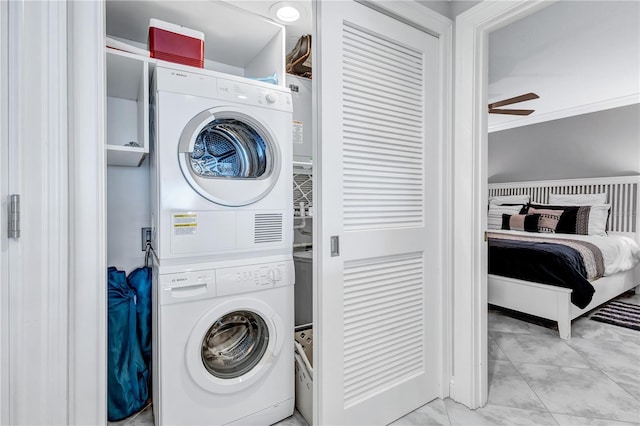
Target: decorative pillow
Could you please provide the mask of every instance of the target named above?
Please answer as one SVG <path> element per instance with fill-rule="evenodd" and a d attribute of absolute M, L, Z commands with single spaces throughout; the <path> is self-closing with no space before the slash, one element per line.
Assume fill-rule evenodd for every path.
<path fill-rule="evenodd" d="M 581 207 L 577 206 L 546 205 L 543 204 L 531 204 L 528 209 L 528 213 L 531 213 L 530 209 L 544 209 L 557 210 L 562 212 L 560 219 L 556 228 L 556 233 L 575 234 L 579 234 L 586 235 L 588 230 L 588 212 L 586 213 L 587 221 L 583 229 L 578 227 L 578 212 Z M 584 217 L 583 213 L 582 217 Z"/>
<path fill-rule="evenodd" d="M 591 206 L 571 206 L 533 204 L 529 206 L 528 213 L 533 213 L 533 210 L 542 209 L 562 211 L 561 217 L 554 232 L 559 233 L 585 235 L 606 235 L 606 225 L 608 218 L 610 205 L 606 204 Z"/>
<path fill-rule="evenodd" d="M 598 205 L 605 204 L 607 200 L 607 193 L 595 193 L 593 194 L 549 194 L 549 204 L 562 205 L 578 205 L 583 206 Z"/>
<path fill-rule="evenodd" d="M 606 236 L 607 234 L 606 230 L 608 217 L 609 217 L 610 204 L 600 204 L 598 205 L 591 205 L 588 217 L 588 235 L 601 235 Z"/>
<path fill-rule="evenodd" d="M 517 204 L 525 205 L 529 203 L 530 199 L 529 195 L 507 195 L 505 196 L 496 196 L 489 198 L 489 204 L 500 205 L 519 205 Z"/>
<path fill-rule="evenodd" d="M 543 233 L 555 233 L 563 211 L 562 210 L 546 209 L 529 208 L 527 213 L 534 214 L 539 214 L 540 216 L 538 223 L 538 232 Z"/>
<path fill-rule="evenodd" d="M 524 207 L 523 205 L 506 206 L 498 205 L 490 205 L 489 208 L 488 215 L 487 228 L 491 230 L 497 230 L 501 229 L 502 225 L 502 215 L 505 214 L 511 215 L 515 214 L 519 214 Z"/>
<path fill-rule="evenodd" d="M 538 232 L 538 222 L 541 216 L 540 214 L 521 214 L 513 215 L 503 214 L 502 219 L 502 230 L 511 230 L 533 232 Z"/>

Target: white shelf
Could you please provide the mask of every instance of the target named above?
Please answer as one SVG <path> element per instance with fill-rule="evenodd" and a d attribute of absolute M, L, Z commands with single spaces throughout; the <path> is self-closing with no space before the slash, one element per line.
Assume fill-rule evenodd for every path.
<path fill-rule="evenodd" d="M 149 58 L 109 48 L 106 48 L 107 102 L 107 164 L 119 166 L 139 166 L 149 152 Z M 131 142 L 136 142 L 140 147 L 124 146 Z"/>
<path fill-rule="evenodd" d="M 114 166 L 124 166 L 137 167 L 141 165 L 148 153 L 148 151 L 141 147 L 132 147 L 112 145 L 106 145 L 107 153 L 107 164 Z"/>
<path fill-rule="evenodd" d="M 279 85 L 285 86 L 285 30 L 282 25 L 223 1 L 203 1 L 189 2 L 187 7 L 180 1 L 155 1 L 142 2 L 134 1 L 106 1 L 106 33 L 113 38 L 124 40 L 139 48 L 146 48 L 147 44 L 149 19 L 155 18 L 199 31 L 205 34 L 204 49 L 205 69 L 247 77 L 265 77 L 277 72 Z"/>

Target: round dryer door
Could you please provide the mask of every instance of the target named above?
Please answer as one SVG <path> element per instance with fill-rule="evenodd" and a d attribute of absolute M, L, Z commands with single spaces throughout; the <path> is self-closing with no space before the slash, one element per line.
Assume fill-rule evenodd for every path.
<path fill-rule="evenodd" d="M 266 304 L 260 300 L 248 298 L 240 298 L 216 306 L 200 318 L 189 337 L 186 349 L 186 357 L 187 369 L 195 382 L 208 391 L 216 393 L 233 393 L 247 388 L 269 371 L 276 360 L 283 344 L 284 330 L 281 318 Z"/>
<path fill-rule="evenodd" d="M 280 169 L 280 153 L 276 139 L 266 126 L 241 111 L 230 108 L 219 110 L 215 108 L 201 112 L 184 127 L 179 144 L 179 162 L 183 174 L 193 189 L 207 199 L 218 204 L 230 206 L 239 206 L 251 204 L 266 196 L 276 183 Z"/>

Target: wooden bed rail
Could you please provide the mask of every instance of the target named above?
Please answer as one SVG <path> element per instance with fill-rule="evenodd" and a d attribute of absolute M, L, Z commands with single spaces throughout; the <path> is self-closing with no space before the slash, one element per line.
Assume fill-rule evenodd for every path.
<path fill-rule="evenodd" d="M 633 176 L 556 180 L 500 183 L 488 184 L 489 197 L 503 195 L 520 195 L 525 194 L 530 196 L 532 203 L 548 204 L 549 194 L 578 194 L 607 193 L 607 203 L 612 205 L 607 225 L 610 232 L 636 233 L 636 240 L 640 240 L 640 229 L 638 224 L 640 217 L 640 175 Z"/>

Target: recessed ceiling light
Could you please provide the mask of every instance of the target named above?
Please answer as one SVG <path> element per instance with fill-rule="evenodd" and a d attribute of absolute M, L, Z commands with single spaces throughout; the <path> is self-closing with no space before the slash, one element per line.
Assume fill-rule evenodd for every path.
<path fill-rule="evenodd" d="M 293 22 L 299 19 L 301 13 L 297 9 L 291 6 L 281 6 L 276 12 L 276 16 L 281 20 L 287 22 Z"/>
<path fill-rule="evenodd" d="M 289 2 L 279 2 L 270 7 L 270 14 L 272 18 L 281 23 L 286 24 L 292 23 L 298 20 L 301 16 L 301 11 L 293 4 Z"/>

